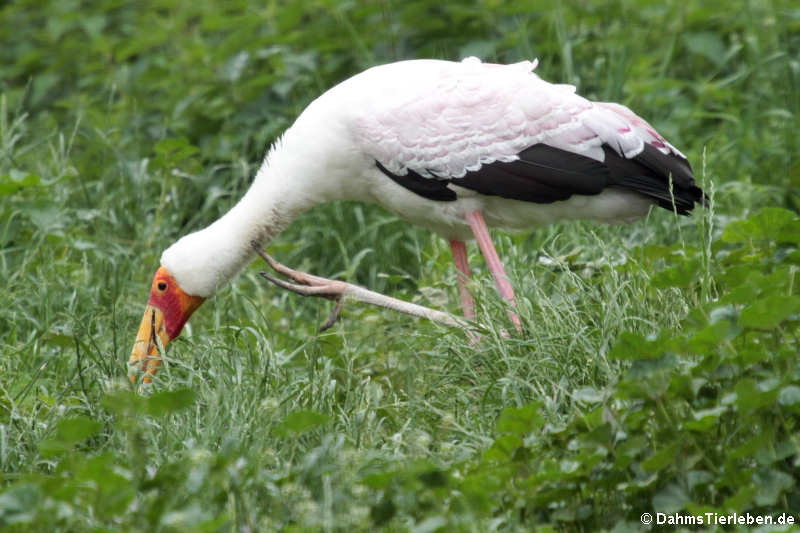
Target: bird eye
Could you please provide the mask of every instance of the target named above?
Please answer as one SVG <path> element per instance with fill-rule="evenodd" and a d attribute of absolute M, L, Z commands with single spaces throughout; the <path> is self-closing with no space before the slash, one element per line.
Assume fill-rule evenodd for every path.
<path fill-rule="evenodd" d="M 163 292 L 164 291 L 165 291 L 167 287 L 167 283 L 162 281 L 157 284 L 157 286 L 158 290 Z"/>

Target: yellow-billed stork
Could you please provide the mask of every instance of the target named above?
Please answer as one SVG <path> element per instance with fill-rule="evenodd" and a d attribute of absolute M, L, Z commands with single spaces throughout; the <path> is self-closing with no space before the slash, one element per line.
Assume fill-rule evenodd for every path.
<path fill-rule="evenodd" d="M 158 339 L 165 346 L 178 335 L 190 315 L 254 257 L 253 241 L 263 246 L 284 229 L 292 219 L 317 204 L 335 200 L 354 200 L 376 203 L 409 222 L 429 229 L 449 240 L 459 275 L 461 301 L 465 317 L 474 318 L 473 302 L 464 284 L 469 271 L 464 240 L 475 238 L 502 295 L 513 307 L 514 293 L 491 241 L 488 226 L 518 231 L 561 220 L 590 219 L 606 223 L 624 223 L 644 216 L 653 204 L 687 215 L 705 196 L 695 183 L 689 161 L 646 122 L 623 105 L 590 101 L 576 94 L 573 86 L 547 83 L 533 72 L 537 63 L 527 61 L 509 65 L 486 64 L 473 57 L 462 61 L 410 60 L 374 67 L 340 83 L 313 101 L 271 148 L 247 193 L 227 214 L 204 229 L 182 237 L 163 252 L 129 364 L 149 381 L 158 368 Z M 518 330 L 519 317 L 510 313 Z"/>

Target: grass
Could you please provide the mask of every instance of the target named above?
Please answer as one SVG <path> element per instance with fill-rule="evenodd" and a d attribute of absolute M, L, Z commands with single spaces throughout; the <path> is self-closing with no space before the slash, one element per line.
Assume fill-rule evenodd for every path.
<path fill-rule="evenodd" d="M 0 75 L 0 350 L 0 524 L 12 531 L 326 531 L 386 529 L 392 531 L 586 530 L 639 528 L 640 512 L 749 511 L 770 513 L 797 510 L 797 380 L 796 241 L 777 230 L 793 223 L 764 207 L 800 208 L 797 137 L 800 13 L 790 2 L 697 3 L 619 1 L 588 5 L 553 1 L 530 9 L 480 0 L 450 6 L 420 2 L 203 3 L 168 0 L 130 7 L 121 3 L 19 2 L 0 8 L 3 71 Z M 166 366 L 147 395 L 131 392 L 125 366 L 160 252 L 173 240 L 218 218 L 246 189 L 267 146 L 319 92 L 369 65 L 410 57 L 460 58 L 471 53 L 505 63 L 539 56 L 544 79 L 576 84 L 587 97 L 624 102 L 646 117 L 689 157 L 706 190 L 714 190 L 713 207 L 685 220 L 662 210 L 629 227 L 561 224 L 523 235 L 493 234 L 518 295 L 525 335 L 502 336 L 511 323 L 475 248 L 470 248 L 479 321 L 488 326 L 477 349 L 462 333 L 386 311 L 349 304 L 334 329 L 317 334 L 331 304 L 281 292 L 261 280 L 257 263 L 198 311 L 170 351 Z M 269 247 L 272 254 L 295 268 L 355 282 L 397 297 L 457 312 L 456 278 L 447 243 L 372 206 L 340 202 L 304 214 Z"/>

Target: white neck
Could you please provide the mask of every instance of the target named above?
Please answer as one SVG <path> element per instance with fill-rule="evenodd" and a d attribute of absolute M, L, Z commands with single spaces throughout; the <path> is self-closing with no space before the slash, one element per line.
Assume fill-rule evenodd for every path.
<path fill-rule="evenodd" d="M 372 168 L 373 160 L 360 152 L 352 139 L 346 116 L 347 111 L 329 91 L 310 104 L 295 122 L 271 148 L 247 193 L 227 214 L 206 228 L 183 237 L 162 253 L 161 262 L 186 294 L 209 298 L 254 257 L 253 240 L 263 248 L 297 216 L 319 203 L 337 199 L 372 200 L 370 190 L 361 180 L 365 168 Z"/>
<path fill-rule="evenodd" d="M 253 241 L 264 247 L 298 215 L 320 202 L 336 198 L 335 177 L 323 173 L 331 151 L 319 148 L 327 145 L 323 142 L 317 142 L 310 148 L 300 143 L 307 140 L 296 123 L 272 148 L 259 170 L 253 183 L 247 193 L 229 212 L 206 228 L 183 237 L 163 252 L 160 263 L 170 272 L 184 292 L 193 296 L 210 297 L 254 257 Z"/>

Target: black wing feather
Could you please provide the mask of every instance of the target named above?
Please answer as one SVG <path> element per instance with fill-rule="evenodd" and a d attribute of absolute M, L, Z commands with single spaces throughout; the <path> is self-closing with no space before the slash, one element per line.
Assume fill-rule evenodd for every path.
<path fill-rule="evenodd" d="M 533 173 L 526 169 L 521 169 L 511 163 L 500 165 L 494 163 L 483 166 L 479 171 L 467 173 L 465 177 L 451 180 L 451 183 L 486 195 L 497 196 L 538 203 L 550 203 L 569 198 L 572 194 L 567 188 L 558 186 L 556 180 L 537 180 L 534 176 L 543 174 L 543 170 L 536 168 Z"/>
<path fill-rule="evenodd" d="M 413 192 L 428 199 L 440 201 L 455 201 L 457 197 L 456 193 L 447 187 L 449 180 L 441 179 L 427 178 L 410 169 L 407 169 L 407 174 L 403 175 L 394 174 L 383 166 L 380 162 L 376 161 L 377 167 L 387 176 L 400 185 Z"/>
<path fill-rule="evenodd" d="M 610 187 L 627 189 L 652 198 L 659 206 L 687 215 L 697 202 L 705 205 L 705 194 L 695 183 L 691 167 L 687 160 L 674 154 L 664 154 L 653 146 L 645 143 L 643 151 L 632 159 L 625 158 L 607 145 L 603 146 L 605 157 L 603 162 L 544 144 L 536 144 L 518 153 L 519 159 L 511 162 L 496 162 L 482 165 L 480 169 L 468 172 L 461 178 L 426 178 L 410 169 L 405 175 L 394 174 L 376 160 L 376 164 L 381 171 L 400 185 L 426 198 L 441 201 L 455 201 L 458 194 L 447 186 L 453 184 L 487 195 L 537 203 L 550 203 L 567 199 L 573 195 L 595 195 Z"/>
<path fill-rule="evenodd" d="M 602 163 L 595 160 L 543 144 L 536 144 L 518 154 L 519 159 L 511 162 L 497 162 L 483 165 L 479 170 L 469 172 L 462 178 L 452 179 L 451 183 L 485 194 L 538 203 L 549 203 L 567 199 L 574 194 L 592 195 L 601 192 L 607 185 L 608 171 Z"/>

